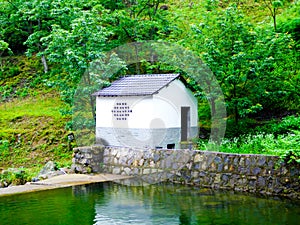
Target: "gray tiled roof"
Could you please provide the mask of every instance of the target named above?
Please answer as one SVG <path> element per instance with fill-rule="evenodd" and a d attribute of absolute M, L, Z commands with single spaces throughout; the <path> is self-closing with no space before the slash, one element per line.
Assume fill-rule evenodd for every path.
<path fill-rule="evenodd" d="M 179 74 L 147 74 L 143 75 L 138 75 L 126 76 L 120 79 L 113 82 L 110 86 L 98 91 L 93 94 L 95 96 L 133 96 L 152 95 L 156 93 L 160 90 L 178 77 L 179 77 Z"/>

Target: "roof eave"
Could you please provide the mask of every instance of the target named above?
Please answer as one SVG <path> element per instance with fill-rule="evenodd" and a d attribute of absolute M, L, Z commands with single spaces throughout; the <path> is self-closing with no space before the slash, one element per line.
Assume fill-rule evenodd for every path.
<path fill-rule="evenodd" d="M 140 94 L 130 95 L 132 94 L 124 95 L 126 94 L 122 95 L 94 95 L 92 96 L 101 97 L 128 97 L 143 96 L 151 96 L 155 94 L 156 94 L 158 93 L 155 93 L 151 94 Z"/>

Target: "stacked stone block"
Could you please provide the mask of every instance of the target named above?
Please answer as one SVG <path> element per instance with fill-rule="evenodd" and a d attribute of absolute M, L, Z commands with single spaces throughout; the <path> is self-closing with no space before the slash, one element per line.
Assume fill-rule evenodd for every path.
<path fill-rule="evenodd" d="M 299 184 L 300 168 L 299 164 L 288 165 L 284 163 L 276 156 L 272 156 L 248 154 L 233 154 L 207 151 L 189 150 L 151 149 L 143 149 L 120 147 L 91 146 L 91 147 L 74 148 L 73 169 L 78 172 L 83 173 L 93 172 L 96 173 L 102 172 L 116 174 L 127 175 L 141 178 L 149 183 L 154 183 L 168 180 L 168 181 L 205 187 L 223 189 L 272 195 L 282 195 L 300 199 L 300 188 Z"/>
<path fill-rule="evenodd" d="M 74 148 L 73 153 L 72 165 L 71 169 L 76 173 L 84 173 L 82 174 L 91 173 L 99 173 L 103 172 L 102 167 L 104 148 L 103 146 L 89 146 L 87 147 L 80 147 Z"/>

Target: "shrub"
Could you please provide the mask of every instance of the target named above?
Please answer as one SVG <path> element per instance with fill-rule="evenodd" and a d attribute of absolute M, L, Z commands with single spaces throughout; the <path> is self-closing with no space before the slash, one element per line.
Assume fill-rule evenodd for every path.
<path fill-rule="evenodd" d="M 0 158 L 1 160 L 5 158 L 9 155 L 10 151 L 10 144 L 8 140 L 0 140 Z"/>
<path fill-rule="evenodd" d="M 300 164 L 300 149 L 296 149 L 291 151 L 286 151 L 285 153 L 281 155 L 281 159 L 283 163 L 284 162 L 291 165 L 296 164 Z"/>
<path fill-rule="evenodd" d="M 13 185 L 22 185 L 26 183 L 27 181 L 31 180 L 31 176 L 32 177 L 26 170 L 22 169 L 7 169 L 9 170 L 2 171 L 2 172 L 0 175 L 0 186 L 2 187 L 6 187 L 12 184 Z"/>
<path fill-rule="evenodd" d="M 279 135 L 284 134 L 294 133 L 295 130 L 299 130 L 300 128 L 300 117 L 298 116 L 292 115 L 294 116 L 288 116 L 284 118 L 280 121 L 274 120 L 269 121 L 268 123 L 263 126 L 255 128 L 254 131 L 254 132 L 258 132 L 271 133 L 275 135 L 275 136 Z"/>
<path fill-rule="evenodd" d="M 300 140 L 300 131 L 295 131 L 291 134 L 278 135 L 261 133 L 255 134 L 242 135 L 231 139 L 224 139 L 221 144 L 219 151 L 223 152 L 245 154 L 264 154 L 281 156 L 285 160 L 289 163 L 294 162 L 300 163 L 300 148 L 299 144 Z M 211 145 L 206 141 L 202 140 L 198 140 L 197 144 L 199 149 L 211 150 Z"/>

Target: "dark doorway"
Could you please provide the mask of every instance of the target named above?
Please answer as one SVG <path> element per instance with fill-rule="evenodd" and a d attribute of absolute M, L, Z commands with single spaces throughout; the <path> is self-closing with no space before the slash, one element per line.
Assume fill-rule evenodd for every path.
<path fill-rule="evenodd" d="M 175 144 L 173 143 L 171 144 L 167 144 L 167 149 L 175 149 Z"/>
<path fill-rule="evenodd" d="M 181 107 L 181 141 L 187 141 L 189 136 L 190 124 L 190 107 Z"/>

